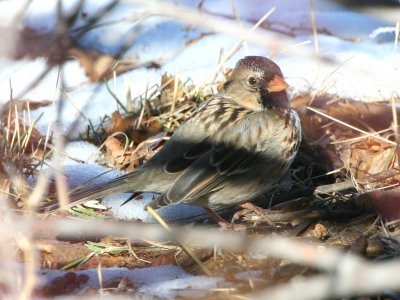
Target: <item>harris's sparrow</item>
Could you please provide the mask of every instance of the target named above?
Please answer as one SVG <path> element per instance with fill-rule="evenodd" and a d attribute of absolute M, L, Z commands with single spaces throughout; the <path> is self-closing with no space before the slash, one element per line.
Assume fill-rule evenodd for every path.
<path fill-rule="evenodd" d="M 275 63 L 265 57 L 255 56 L 247 56 L 237 63 L 231 75 L 219 93 L 201 104 L 186 122 L 179 127 L 161 150 L 137 170 L 100 185 L 70 193 L 70 206 L 80 203 L 86 200 L 124 192 L 153 192 L 161 195 L 149 204 L 153 209 L 173 204 L 184 203 L 212 209 L 217 209 L 232 206 L 255 198 L 265 193 L 286 173 L 298 150 L 301 139 L 301 127 L 297 113 L 292 109 L 286 91 L 287 86 L 280 69 Z"/>

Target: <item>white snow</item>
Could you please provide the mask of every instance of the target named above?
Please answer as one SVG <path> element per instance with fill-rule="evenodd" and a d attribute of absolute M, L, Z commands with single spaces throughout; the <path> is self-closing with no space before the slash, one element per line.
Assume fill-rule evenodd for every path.
<path fill-rule="evenodd" d="M 64 150 L 67 157 L 64 161 L 64 165 L 73 164 L 77 164 L 82 161 L 89 163 L 95 163 L 96 158 L 99 154 L 99 149 L 92 144 L 85 141 L 75 141 L 67 144 Z"/>
<path fill-rule="evenodd" d="M 109 286 L 125 278 L 135 289 L 135 293 L 149 295 L 156 297 L 171 299 L 178 297 L 191 297 L 200 298 L 205 296 L 213 289 L 220 287 L 228 287 L 229 285 L 220 277 L 215 277 L 197 276 L 191 275 L 176 266 L 169 265 L 130 270 L 125 268 L 106 268 L 102 269 L 102 278 L 103 286 Z M 89 280 L 84 284 L 79 287 L 78 293 L 82 294 L 89 288 L 93 288 L 98 289 L 100 285 L 99 283 L 97 270 L 91 270 L 76 271 L 77 276 L 84 274 L 89 276 Z M 51 281 L 58 277 L 62 277 L 66 272 L 54 270 L 41 270 L 38 275 L 42 285 L 49 285 Z"/>

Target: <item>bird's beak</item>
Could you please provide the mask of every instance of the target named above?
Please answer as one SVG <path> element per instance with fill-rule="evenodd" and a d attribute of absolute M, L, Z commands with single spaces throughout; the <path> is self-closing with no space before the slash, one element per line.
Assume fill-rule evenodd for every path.
<path fill-rule="evenodd" d="M 269 92 L 279 92 L 283 91 L 289 87 L 289 86 L 283 79 L 283 78 L 278 75 L 275 74 L 272 80 L 268 82 L 267 88 Z"/>

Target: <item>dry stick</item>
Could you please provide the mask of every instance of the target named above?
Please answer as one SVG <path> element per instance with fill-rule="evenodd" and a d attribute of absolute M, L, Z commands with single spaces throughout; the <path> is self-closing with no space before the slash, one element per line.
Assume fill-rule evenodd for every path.
<path fill-rule="evenodd" d="M 373 134 L 370 133 L 360 129 L 347 123 L 335 118 L 328 115 L 318 110 L 311 107 L 307 107 L 307 109 L 308 109 L 331 120 L 332 120 L 342 125 L 354 130 L 367 135 L 371 135 L 375 138 L 379 140 L 383 141 L 389 144 L 396 146 L 398 144 L 397 143 L 387 139 L 375 133 Z"/>
<path fill-rule="evenodd" d="M 300 47 L 310 44 L 310 40 L 307 40 L 300 42 L 287 47 L 283 50 L 276 53 L 277 54 L 282 54 L 290 52 L 294 49 Z"/>
<path fill-rule="evenodd" d="M 36 183 L 35 187 L 30 194 L 27 203 L 27 210 L 32 211 L 42 202 L 43 195 L 48 191 L 48 187 L 50 182 L 50 177 L 48 172 L 41 172 L 38 177 Z"/>
<path fill-rule="evenodd" d="M 54 163 L 55 174 L 57 193 L 58 197 L 57 197 L 61 207 L 68 205 L 68 196 L 67 185 L 65 175 L 62 169 L 62 152 L 64 148 L 64 139 L 62 133 L 61 116 L 64 98 L 63 96 L 64 90 L 64 76 L 62 66 L 60 66 L 57 79 L 56 87 L 60 87 L 59 94 L 57 103 L 56 118 L 55 129 L 54 127 L 55 136 Z M 60 85 L 58 84 L 60 80 Z"/>
<path fill-rule="evenodd" d="M 174 237 L 176 241 L 181 247 L 188 255 L 202 270 L 206 275 L 211 276 L 212 276 L 212 274 L 204 265 L 192 251 L 181 242 L 179 240 L 177 237 Z M 154 218 L 169 232 L 172 233 L 171 229 L 168 225 L 158 214 L 155 210 L 150 207 L 147 207 L 147 209 Z"/>
<path fill-rule="evenodd" d="M 29 124 L 25 138 L 25 139 L 22 145 L 22 153 L 23 155 L 26 151 L 26 148 L 28 145 L 32 132 L 34 125 L 34 124 L 31 119 L 30 109 L 30 105 L 28 100 L 26 103 L 27 111 L 27 119 L 28 117 L 27 123 L 24 120 L 24 124 Z M 25 117 L 25 112 L 24 114 L 24 119 Z"/>
<path fill-rule="evenodd" d="M 48 149 L 46 148 L 48 147 L 51 135 L 51 131 L 53 122 L 53 120 L 51 116 L 48 122 L 46 133 L 44 144 L 44 149 Z M 45 159 L 45 155 L 43 155 L 40 166 L 43 167 Z M 55 96 L 53 100 L 53 106 L 55 103 Z"/>
<path fill-rule="evenodd" d="M 130 74 L 127 74 L 126 78 L 125 76 L 124 79 L 125 92 L 126 104 L 127 110 L 130 112 L 132 112 L 132 100 L 131 83 L 131 78 Z"/>
<path fill-rule="evenodd" d="M 136 127 L 137 130 L 139 130 L 142 122 L 146 106 L 145 104 L 148 99 L 149 81 L 150 80 L 147 80 L 145 93 L 144 96 L 144 100 L 142 102 L 142 108 L 139 117 Z M 141 99 L 140 97 L 139 99 Z"/>
<path fill-rule="evenodd" d="M 195 9 L 187 8 L 182 6 L 178 6 L 172 3 L 162 1 L 148 0 L 124 0 L 123 2 L 140 4 L 150 11 L 154 14 L 175 18 L 193 27 L 206 28 L 215 32 L 243 38 L 242 33 L 238 28 L 238 24 L 234 21 L 228 20 L 223 17 L 219 17 L 201 12 Z M 246 39 L 247 41 L 252 42 L 267 48 L 280 50 L 290 45 L 291 41 L 288 39 L 282 38 L 277 40 L 273 34 L 266 30 L 262 30 L 261 32 L 252 32 L 247 34 Z M 308 49 L 304 49 L 296 52 L 305 56 L 313 56 Z"/>
<path fill-rule="evenodd" d="M 324 91 L 321 89 L 325 87 L 323 86 L 326 86 L 326 83 L 331 76 L 337 72 L 348 62 L 356 56 L 354 55 L 349 57 L 345 60 L 339 65 L 331 72 L 325 76 L 320 85 L 321 87 L 319 90 L 320 91 Z M 317 95 L 317 93 L 313 93 L 308 105 L 312 105 Z"/>
<path fill-rule="evenodd" d="M 21 148 L 21 136 L 19 122 L 19 115 L 17 105 L 15 105 L 15 118 L 14 116 L 15 123 L 15 131 L 17 135 L 17 140 L 16 140 L 18 147 L 18 153 Z"/>
<path fill-rule="evenodd" d="M 378 217 L 381 224 L 383 230 L 387 238 L 391 238 L 391 236 L 388 231 L 384 222 L 381 216 L 379 215 Z"/>
<path fill-rule="evenodd" d="M 22 290 L 19 299 L 26 300 L 32 299 L 32 296 L 34 289 L 38 282 L 36 273 L 39 268 L 37 250 L 30 231 L 28 231 L 22 236 L 18 237 L 17 241 L 23 253 L 23 258 L 25 263 L 24 266 L 24 282 Z"/>
<path fill-rule="evenodd" d="M 329 143 L 333 145 L 338 144 L 349 143 L 361 140 L 374 135 L 375 134 L 382 134 L 391 130 L 390 128 L 389 128 L 374 132 L 365 135 L 357 136 L 359 137 L 350 138 L 343 140 L 333 141 Z"/>
<path fill-rule="evenodd" d="M 395 135 L 396 145 L 397 158 L 398 166 L 400 166 L 400 139 L 398 127 L 398 120 L 397 115 L 396 100 L 394 96 L 394 91 L 392 91 L 391 104 L 392 108 L 393 120 L 394 131 Z M 395 74 L 396 66 L 396 62 L 398 43 L 400 28 L 400 22 L 396 22 L 395 38 L 394 42 L 393 63 L 394 70 L 393 79 L 393 89 L 396 82 Z"/>
<path fill-rule="evenodd" d="M 177 67 L 175 74 L 174 86 L 172 103 L 171 104 L 170 115 L 169 122 L 167 126 L 167 129 L 170 130 L 173 120 L 173 116 L 175 109 L 176 104 L 178 87 L 179 81 L 179 70 Z"/>
<path fill-rule="evenodd" d="M 50 234 L 61 234 L 64 236 L 76 236 L 77 230 L 83 235 L 101 234 L 115 236 L 123 236 L 132 240 L 152 240 L 165 241 L 177 238 L 186 240 L 190 243 L 195 243 L 210 248 L 217 246 L 232 251 L 244 251 L 248 253 L 257 253 L 285 259 L 308 266 L 312 266 L 327 271 L 332 271 L 337 270 L 344 256 L 342 252 L 332 248 L 319 248 L 318 246 L 296 240 L 275 236 L 249 236 L 241 233 L 233 232 L 221 232 L 217 229 L 207 228 L 193 227 L 189 229 L 185 228 L 175 228 L 168 231 L 153 224 L 133 223 L 126 223 L 107 221 L 102 221 L 74 220 L 63 218 L 48 220 L 43 220 L 37 219 L 27 220 L 19 216 L 14 216 L 13 221 L 15 230 L 23 231 L 31 229 L 37 238 Z M 400 266 L 400 259 L 396 259 L 389 262 L 368 262 L 351 254 L 345 256 L 353 263 L 353 267 L 359 266 L 380 267 L 389 267 L 390 270 L 396 269 L 396 275 Z M 394 275 L 396 282 L 400 285 L 400 277 Z M 382 275 L 385 277 L 394 276 L 387 272 Z"/>
<path fill-rule="evenodd" d="M 133 250 L 131 242 L 129 239 L 126 239 L 127 246 L 130 253 L 139 263 L 141 261 L 147 263 L 147 264 L 151 264 L 151 262 L 147 260 L 139 258 L 135 251 Z"/>
<path fill-rule="evenodd" d="M 18 216 L 14 220 L 15 229 L 31 228 L 36 235 L 40 233 L 39 229 L 46 232 L 50 230 L 66 233 L 71 236 L 75 236 L 78 229 L 83 234 L 103 232 L 102 233 L 108 235 L 124 236 L 133 239 L 159 239 L 164 240 L 177 237 L 187 239 L 191 242 L 199 243 L 211 248 L 215 245 L 233 251 L 246 251 L 250 253 L 257 253 L 290 260 L 290 261 L 332 272 L 327 275 L 325 288 L 329 284 L 329 289 L 318 290 L 312 289 L 309 293 L 322 293 L 320 297 L 314 294 L 313 299 L 321 299 L 334 293 L 341 297 L 359 294 L 361 290 L 366 293 L 378 293 L 384 290 L 399 287 L 400 279 L 397 275 L 400 265 L 400 259 L 394 259 L 390 261 L 377 262 L 367 261 L 350 253 L 344 255 L 340 251 L 330 248 L 323 248 L 307 243 L 276 236 L 275 237 L 247 236 L 232 232 L 221 232 L 207 228 L 176 229 L 171 232 L 153 225 L 134 223 L 129 224 L 103 221 L 100 227 L 98 221 L 94 222 L 75 220 L 54 220 L 48 221 L 36 220 L 29 224 Z M 294 299 L 293 294 L 283 299 Z M 310 280 L 320 277 L 311 277 Z"/>
<path fill-rule="evenodd" d="M 317 55 L 316 59 L 317 61 L 317 70 L 316 77 L 315 81 L 318 82 L 318 78 L 320 77 L 321 69 L 321 65 L 319 57 L 320 52 L 318 40 L 318 33 L 316 23 L 315 12 L 313 0 L 309 0 L 310 4 L 310 11 L 313 34 L 314 44 L 315 51 Z M 317 89 L 312 92 L 311 91 L 311 96 L 310 105 L 314 100 L 317 95 L 318 89 Z"/>
<path fill-rule="evenodd" d="M 318 59 L 320 53 L 318 40 L 318 36 L 316 22 L 314 5 L 313 0 L 308 1 L 310 2 L 311 19 L 313 32 L 314 41 L 314 45 L 317 56 Z M 320 65 L 319 58 L 318 61 L 318 66 Z"/>
<path fill-rule="evenodd" d="M 9 106 L 7 122 L 7 133 L 5 137 L 5 142 L 6 140 L 9 145 L 10 138 L 11 126 L 11 119 L 12 103 L 14 102 L 12 94 L 13 92 L 11 83 L 11 79 L 9 82 L 10 86 L 10 95 Z M 10 147 L 7 147 L 7 149 L 10 149 Z"/>
<path fill-rule="evenodd" d="M 242 22 L 241 23 L 241 19 L 237 9 L 235 5 L 234 0 L 230 0 L 231 3 L 232 13 L 234 17 L 237 21 L 240 27 L 242 32 L 245 34 L 245 29 Z M 249 52 L 248 51 L 247 43 L 244 40 L 243 45 L 245 49 L 245 53 Z"/>
<path fill-rule="evenodd" d="M 97 268 L 97 272 L 99 284 L 100 290 L 100 298 L 103 298 L 103 278 L 102 267 L 101 260 L 99 260 Z"/>
<path fill-rule="evenodd" d="M 249 35 L 263 23 L 275 10 L 275 7 L 273 7 L 254 25 L 245 33 L 243 38 L 238 41 L 228 52 L 220 62 L 216 68 L 213 72 L 200 86 L 204 86 L 208 83 L 214 82 L 217 77 L 219 73 L 230 58 L 238 51 Z"/>
<path fill-rule="evenodd" d="M 38 177 L 35 187 L 29 196 L 27 203 L 27 211 L 33 211 L 41 202 L 43 197 L 47 191 L 48 187 L 50 183 L 50 174 L 47 172 L 41 172 Z M 53 120 L 50 120 L 48 124 L 47 129 L 44 145 L 44 149 L 47 149 L 51 134 L 51 128 Z M 56 132 L 56 143 L 54 148 L 55 152 L 62 151 L 62 146 L 57 143 L 58 137 Z M 58 74 L 56 85 L 55 94 L 53 100 L 53 105 L 55 105 L 55 101 L 57 96 L 58 83 L 59 79 L 59 75 Z M 66 184 L 64 177 L 64 187 L 62 196 L 66 197 L 65 196 L 67 192 L 65 188 Z M 43 166 L 45 158 L 45 155 L 42 155 L 41 166 Z M 59 152 L 54 154 L 54 158 L 53 161 L 57 159 L 55 158 L 62 153 Z M 57 175 L 57 183 L 60 181 Z M 63 90 L 60 91 L 63 92 Z"/>
<path fill-rule="evenodd" d="M 35 88 L 50 72 L 52 68 L 48 66 L 48 67 L 39 74 L 36 78 L 16 96 L 15 99 L 21 99 L 27 93 Z"/>

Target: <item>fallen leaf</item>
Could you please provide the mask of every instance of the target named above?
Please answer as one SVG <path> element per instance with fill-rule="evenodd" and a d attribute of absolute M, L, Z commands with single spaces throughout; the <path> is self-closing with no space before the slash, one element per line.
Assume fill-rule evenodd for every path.
<path fill-rule="evenodd" d="M 121 62 L 112 56 L 107 54 L 97 52 L 93 50 L 89 51 L 85 51 L 77 48 L 73 48 L 68 51 L 70 56 L 74 56 L 78 58 L 80 62 L 81 67 L 85 70 L 85 74 L 89 77 L 92 82 L 95 82 L 112 78 L 114 74 L 119 75 L 128 71 L 138 66 L 140 62 L 132 61 L 134 62 Z"/>
<path fill-rule="evenodd" d="M 107 152 L 107 156 L 109 161 L 110 161 L 120 169 L 126 169 L 129 164 L 131 170 L 135 169 L 140 165 L 140 161 L 137 153 L 133 152 L 128 152 L 124 146 L 120 142 L 116 137 L 111 137 L 106 140 L 105 145 Z"/>
<path fill-rule="evenodd" d="M 385 221 L 389 222 L 393 221 L 400 220 L 400 188 L 396 188 L 388 190 L 375 190 L 364 193 L 358 196 L 356 200 L 357 204 L 376 211 Z"/>
<path fill-rule="evenodd" d="M 139 121 L 139 116 L 122 116 L 118 111 L 114 111 L 112 115 L 111 121 L 105 129 L 109 135 L 119 132 L 125 133 L 128 137 L 130 142 L 132 142 L 137 145 L 149 138 L 163 131 L 162 127 L 158 119 L 154 118 L 142 117 L 141 121 L 140 126 L 137 126 L 137 122 Z"/>

